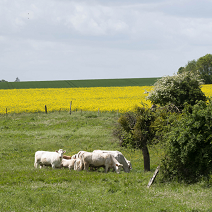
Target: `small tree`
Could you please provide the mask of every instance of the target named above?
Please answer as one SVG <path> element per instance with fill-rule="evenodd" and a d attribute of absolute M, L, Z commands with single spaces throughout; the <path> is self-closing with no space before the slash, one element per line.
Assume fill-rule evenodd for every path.
<path fill-rule="evenodd" d="M 202 176 L 208 177 L 212 172 L 212 133 L 211 135 L 212 127 L 212 102 L 211 99 L 208 103 L 200 101 L 199 103 L 193 106 L 187 105 L 183 111 L 181 115 L 175 122 L 171 128 L 170 132 L 166 134 L 166 155 L 162 161 L 161 172 L 165 180 L 174 180 L 190 182 L 195 182 L 199 180 Z"/>
<path fill-rule="evenodd" d="M 150 158 L 148 148 L 148 144 L 149 146 L 152 142 L 154 137 L 154 130 L 151 125 L 154 120 L 154 115 L 152 111 L 143 107 L 137 107 L 135 113 L 126 113 L 121 116 L 118 121 L 118 125 L 114 131 L 114 135 L 119 138 L 121 147 L 122 146 L 127 147 L 129 146 L 133 148 L 137 148 L 142 150 L 144 161 L 144 170 L 146 171 L 150 171 Z"/>
<path fill-rule="evenodd" d="M 167 76 L 160 79 L 154 84 L 154 88 L 149 94 L 147 98 L 148 99 L 154 104 L 158 104 L 161 106 L 170 105 L 172 104 L 182 110 L 183 109 L 183 105 L 186 103 L 193 105 L 198 101 L 202 100 L 206 102 L 206 98 L 205 94 L 201 91 L 200 85 L 203 83 L 198 74 L 197 74 L 190 72 L 184 72 L 184 73 L 172 76 Z"/>
<path fill-rule="evenodd" d="M 119 138 L 121 146 L 129 148 L 130 147 L 137 149 L 141 149 L 143 154 L 144 164 L 144 171 L 150 171 L 150 157 L 148 147 L 154 145 L 163 140 L 164 135 L 170 130 L 171 124 L 177 117 L 179 113 L 178 109 L 173 105 L 169 106 L 154 108 L 140 107 L 136 107 L 135 112 L 128 112 L 124 114 L 119 118 L 118 123 L 114 131 L 114 135 Z"/>

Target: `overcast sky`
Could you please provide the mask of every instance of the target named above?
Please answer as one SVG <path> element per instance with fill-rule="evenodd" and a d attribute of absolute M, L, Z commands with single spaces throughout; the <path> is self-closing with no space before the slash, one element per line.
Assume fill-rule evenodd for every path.
<path fill-rule="evenodd" d="M 212 53 L 212 0 L 90 0 L 0 0 L 0 80 L 15 81 L 16 77 L 23 81 L 67 80 L 86 79 L 136 78 L 160 77 L 176 73 L 181 66 L 185 66 L 187 62 Z"/>

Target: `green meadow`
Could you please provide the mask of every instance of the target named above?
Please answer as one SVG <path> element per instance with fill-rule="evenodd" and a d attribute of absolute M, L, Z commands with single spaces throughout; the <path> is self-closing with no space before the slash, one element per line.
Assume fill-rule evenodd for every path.
<path fill-rule="evenodd" d="M 147 185 L 157 166 L 160 165 L 160 159 L 163 152 L 160 145 L 150 148 L 151 166 L 151 172 L 144 172 L 142 153 L 140 150 L 126 149 L 120 147 L 117 139 L 113 137 L 112 133 L 114 125 L 118 118 L 116 113 L 74 112 L 71 115 L 66 112 L 53 112 L 48 114 L 42 113 L 14 114 L 0 115 L 0 212 L 11 211 L 21 212 L 26 211 L 44 211 L 48 212 L 59 211 L 84 211 L 145 211 L 164 211 L 212 211 L 212 188 L 204 180 L 199 183 L 190 185 L 175 183 L 160 183 L 157 179 L 160 175 L 156 179 L 151 187 L 147 189 Z M 41 150 L 54 151 L 60 149 L 66 150 L 65 155 L 72 155 L 81 150 L 92 151 L 96 149 L 113 150 L 118 150 L 122 152 L 127 159 L 131 161 L 133 170 L 129 173 L 121 172 L 119 175 L 113 172 L 105 173 L 103 169 L 93 172 L 79 171 L 81 172 L 65 169 L 51 169 L 50 167 L 41 169 L 34 168 L 34 155 L 36 151 Z"/>
<path fill-rule="evenodd" d="M 120 86 L 118 87 L 127 86 L 151 86 L 156 82 L 158 78 L 125 78 L 121 79 L 103 79 L 83 80 L 76 80 L 46 81 L 33 81 L 13 82 L 0 82 L 0 89 L 19 89 L 38 88 L 67 88 L 88 87 L 115 87 Z"/>

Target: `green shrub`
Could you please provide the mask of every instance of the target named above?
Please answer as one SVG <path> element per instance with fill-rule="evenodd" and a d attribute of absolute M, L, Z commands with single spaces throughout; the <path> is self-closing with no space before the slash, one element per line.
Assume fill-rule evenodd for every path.
<path fill-rule="evenodd" d="M 184 73 L 172 76 L 167 76 L 160 79 L 154 84 L 154 88 L 149 94 L 147 98 L 148 99 L 154 104 L 158 104 L 161 106 L 169 105 L 173 104 L 174 105 L 180 109 L 183 109 L 184 104 L 187 103 L 193 105 L 198 101 L 203 100 L 201 101 L 206 101 L 206 97 L 202 91 L 201 90 L 200 85 L 202 84 L 202 80 L 201 80 L 199 75 L 191 72 L 184 72 Z"/>
<path fill-rule="evenodd" d="M 212 128 L 212 100 L 207 103 L 200 101 L 199 103 L 193 106 L 187 105 L 183 111 L 181 116 L 178 121 L 177 119 L 171 129 L 166 138 L 167 142 L 166 148 L 166 154 L 162 161 L 162 174 L 164 180 L 174 180 L 190 182 L 194 182 L 198 181 L 202 177 L 209 177 L 212 171 L 212 134 L 211 136 Z"/>

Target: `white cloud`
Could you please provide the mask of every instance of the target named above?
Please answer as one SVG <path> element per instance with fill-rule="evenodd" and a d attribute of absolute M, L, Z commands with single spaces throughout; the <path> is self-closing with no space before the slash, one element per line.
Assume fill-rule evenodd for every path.
<path fill-rule="evenodd" d="M 18 76 L 22 80 L 32 80 L 39 77 L 39 80 L 62 79 L 108 78 L 135 77 L 148 77 L 161 76 L 175 73 L 180 66 L 184 66 L 190 60 L 196 59 L 210 52 L 212 47 L 211 34 L 212 36 L 212 16 L 210 12 L 212 1 L 208 0 L 199 1 L 195 0 L 141 0 L 118 0 L 114 1 L 110 0 L 106 1 L 100 0 L 23 0 L 19 1 L 11 0 L 2 0 L 0 3 L 0 44 L 1 52 L 0 62 L 4 72 L 0 77 L 9 80 L 13 79 Z M 42 73 L 37 77 L 36 70 Z"/>

